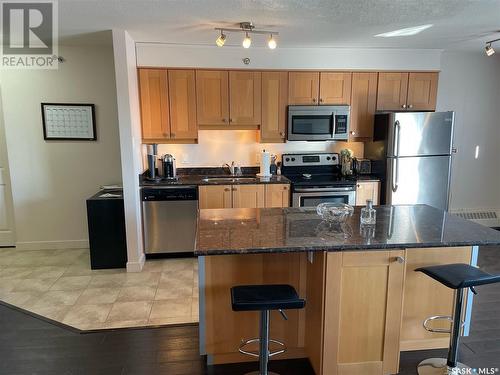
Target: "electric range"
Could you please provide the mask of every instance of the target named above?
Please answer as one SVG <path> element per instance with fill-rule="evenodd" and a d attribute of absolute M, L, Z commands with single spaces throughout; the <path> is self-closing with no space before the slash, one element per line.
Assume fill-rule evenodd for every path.
<path fill-rule="evenodd" d="M 328 202 L 344 203 L 355 205 L 356 181 L 342 176 L 341 173 L 340 158 L 338 153 L 301 153 L 299 154 L 282 154 L 282 174 L 292 182 L 292 207 L 316 207 L 319 203 Z"/>

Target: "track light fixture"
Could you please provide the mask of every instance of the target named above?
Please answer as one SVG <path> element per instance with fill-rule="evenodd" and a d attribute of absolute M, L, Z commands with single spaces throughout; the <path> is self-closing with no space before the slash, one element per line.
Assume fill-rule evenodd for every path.
<path fill-rule="evenodd" d="M 220 34 L 216 40 L 216 45 L 220 47 L 224 46 L 227 39 L 225 32 L 236 32 L 245 33 L 245 36 L 242 42 L 242 46 L 249 49 L 252 44 L 252 40 L 250 34 L 267 34 L 270 36 L 268 40 L 268 46 L 270 49 L 274 49 L 277 47 L 277 43 L 274 37 L 275 36 L 280 34 L 278 32 L 262 30 L 256 30 L 252 22 L 242 22 L 239 24 L 239 28 L 216 28 L 214 29 L 220 31 Z"/>
<path fill-rule="evenodd" d="M 493 47 L 492 48 L 492 43 L 499 41 L 500 41 L 500 38 L 490 41 L 486 42 L 485 51 L 485 52 L 488 57 L 493 56 L 495 53 L 495 51 Z"/>
<path fill-rule="evenodd" d="M 223 31 L 222 29 L 221 32 L 219 36 L 216 41 L 216 45 L 219 47 L 225 46 L 224 45 L 226 40 L 226 36 Z"/>

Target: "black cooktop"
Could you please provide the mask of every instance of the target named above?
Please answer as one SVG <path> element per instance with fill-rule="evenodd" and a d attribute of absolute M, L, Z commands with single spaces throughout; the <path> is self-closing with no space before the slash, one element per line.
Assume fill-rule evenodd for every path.
<path fill-rule="evenodd" d="M 356 180 L 352 178 L 346 177 L 339 174 L 309 174 L 305 174 L 289 175 L 284 176 L 290 179 L 294 187 L 311 187 L 318 186 L 316 187 L 339 186 L 353 186 L 356 184 Z"/>

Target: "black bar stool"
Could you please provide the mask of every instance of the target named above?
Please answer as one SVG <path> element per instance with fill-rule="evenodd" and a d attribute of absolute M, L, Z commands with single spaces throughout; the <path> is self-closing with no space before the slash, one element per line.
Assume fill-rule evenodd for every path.
<path fill-rule="evenodd" d="M 482 271 L 476 267 L 466 264 L 450 264 L 446 265 L 442 265 L 423 267 L 416 269 L 415 271 L 421 272 L 450 288 L 455 290 L 455 303 L 453 317 L 445 316 L 434 316 L 426 319 L 423 323 L 425 329 L 431 332 L 443 332 L 450 333 L 450 345 L 447 359 L 441 358 L 433 358 L 422 361 L 418 366 L 418 374 L 422 375 L 466 373 L 462 372 L 453 371 L 453 369 L 469 369 L 469 367 L 459 362 L 458 361 L 459 338 L 461 334 L 461 329 L 463 325 L 462 316 L 464 296 L 467 288 L 470 288 L 473 293 L 476 294 L 475 286 L 490 284 L 500 282 L 500 275 L 492 275 Z M 449 320 L 452 324 L 451 330 L 430 328 L 428 325 L 429 321 L 444 319 Z"/>
<path fill-rule="evenodd" d="M 271 310 L 278 310 L 286 321 L 287 317 L 283 310 L 290 309 L 302 309 L 305 305 L 305 300 L 300 298 L 294 288 L 289 285 L 244 285 L 231 288 L 232 311 L 260 311 L 260 337 L 243 341 L 239 348 L 240 353 L 260 358 L 259 359 L 259 371 L 249 373 L 257 375 L 278 375 L 268 371 L 268 366 L 269 358 L 275 355 L 280 354 L 286 351 L 286 347 L 284 343 L 269 338 L 269 323 Z M 255 352 L 244 350 L 245 345 L 259 342 L 259 352 Z M 281 345 L 281 349 L 274 352 L 269 352 L 269 342 Z"/>

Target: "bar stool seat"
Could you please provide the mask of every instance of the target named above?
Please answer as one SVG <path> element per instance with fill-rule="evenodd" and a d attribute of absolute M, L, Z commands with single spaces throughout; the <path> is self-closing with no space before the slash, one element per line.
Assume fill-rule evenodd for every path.
<path fill-rule="evenodd" d="M 417 269 L 414 271 L 420 271 L 448 287 L 454 289 L 466 288 L 500 282 L 500 275 L 492 275 L 483 271 L 476 267 L 465 264 L 449 264 L 447 265 L 442 265 L 423 267 Z"/>
<path fill-rule="evenodd" d="M 232 306 L 233 311 L 250 311 L 273 310 L 300 309 L 305 306 L 305 300 L 300 298 L 294 288 L 289 285 L 245 285 L 231 288 Z"/>
<path fill-rule="evenodd" d="M 418 375 L 464 374 L 472 372 L 467 372 L 471 368 L 458 361 L 458 353 L 460 332 L 463 325 L 462 320 L 464 294 L 464 290 L 468 288 L 476 295 L 475 286 L 490 284 L 500 282 L 500 275 L 492 275 L 481 270 L 476 267 L 466 264 L 448 264 L 417 268 L 415 271 L 423 273 L 451 289 L 455 289 L 455 301 L 453 317 L 445 316 L 435 316 L 427 318 L 423 323 L 425 329 L 431 332 L 443 332 L 450 333 L 450 345 L 447 359 L 441 358 L 433 358 L 422 361 L 418 366 Z M 452 322 L 452 326 L 450 330 L 444 329 L 434 329 L 427 326 L 428 322 L 439 319 L 446 319 Z"/>
<path fill-rule="evenodd" d="M 269 338 L 269 332 L 270 310 L 279 310 L 285 320 L 287 317 L 283 310 L 304 308 L 306 302 L 298 296 L 297 292 L 292 286 L 288 285 L 276 284 L 278 285 L 246 285 L 236 286 L 231 288 L 232 311 L 260 311 L 260 337 L 243 341 L 238 349 L 240 353 L 260 358 L 259 359 L 259 371 L 250 373 L 257 375 L 278 375 L 268 371 L 268 362 L 270 357 L 285 352 L 286 348 L 285 344 Z M 259 351 L 255 352 L 249 351 L 244 349 L 247 345 L 254 343 L 259 343 Z M 269 342 L 279 345 L 283 349 L 272 352 L 269 351 Z"/>

